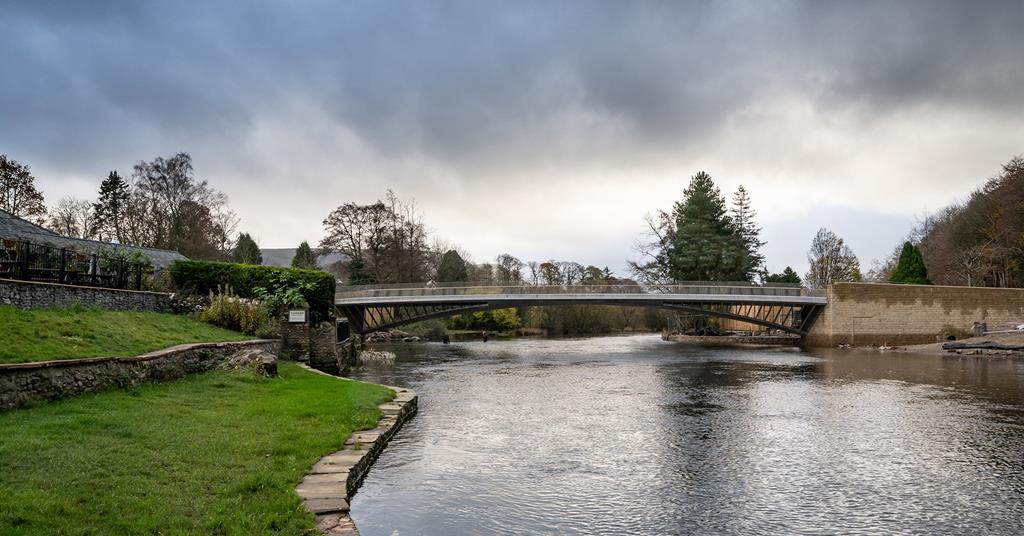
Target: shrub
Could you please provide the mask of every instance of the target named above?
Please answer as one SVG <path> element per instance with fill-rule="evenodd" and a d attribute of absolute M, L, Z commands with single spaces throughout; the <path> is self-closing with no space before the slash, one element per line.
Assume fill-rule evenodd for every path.
<path fill-rule="evenodd" d="M 428 340 L 439 341 L 447 334 L 447 330 L 445 320 L 436 318 L 410 324 L 403 329 L 420 337 Z"/>
<path fill-rule="evenodd" d="M 215 292 L 211 291 L 209 297 L 209 304 L 199 315 L 200 320 L 214 325 L 241 332 L 251 336 L 265 332 L 270 320 L 269 314 L 263 304 L 256 300 L 241 298 L 233 294 L 230 287 L 225 287 Z"/>
<path fill-rule="evenodd" d="M 219 262 L 180 260 L 171 265 L 169 270 L 178 292 L 191 292 L 204 295 L 216 290 L 220 287 L 230 287 L 235 295 L 244 298 L 259 298 L 261 293 L 260 289 L 268 295 L 274 295 L 280 292 L 287 293 L 288 288 L 294 288 L 308 304 L 311 314 L 311 319 L 316 322 L 330 320 L 334 315 L 335 279 L 333 275 L 319 271 Z"/>
<path fill-rule="evenodd" d="M 201 313 L 208 304 L 207 296 L 190 293 L 175 293 L 171 295 L 170 304 L 172 312 L 176 314 L 184 314 L 184 315 Z"/>

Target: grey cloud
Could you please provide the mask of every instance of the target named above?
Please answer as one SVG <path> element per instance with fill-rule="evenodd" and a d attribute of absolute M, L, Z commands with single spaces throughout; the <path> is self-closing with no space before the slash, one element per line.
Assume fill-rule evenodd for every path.
<path fill-rule="evenodd" d="M 796 94 L 821 115 L 849 113 L 866 125 L 906 108 L 962 109 L 989 114 L 1018 114 L 1024 110 L 1024 38 L 1024 2 L 890 2 L 479 2 L 475 1 L 339 2 L 19 2 L 0 5 L 4 82 L 0 86 L 0 150 L 67 176 L 101 172 L 115 160 L 125 169 L 138 160 L 180 150 L 193 151 L 224 169 L 243 170 L 247 183 L 265 181 L 247 143 L 257 125 L 283 120 L 299 104 L 312 118 L 352 132 L 382 166 L 417 158 L 446 169 L 464 188 L 534 178 L 536 169 L 561 170 L 568 182 L 583 168 L 641 168 L 654 172 L 665 164 L 700 160 L 714 144 L 718 154 L 730 154 L 724 125 L 739 111 L 751 105 L 772 106 L 778 94 Z M 319 165 L 353 184 L 397 179 L 346 175 L 348 162 Z M 331 140 L 306 139 L 304 145 L 331 156 Z M 260 158 L 289 160 L 290 154 L 265 154 Z M 284 136 L 306 136 L 297 126 Z M 246 185 L 219 183 L 226 191 Z M 800 133 L 780 132 L 780 140 Z"/>
<path fill-rule="evenodd" d="M 14 52 L 12 83 L 1 91 L 12 121 L 38 137 L 60 125 L 66 137 L 77 137 L 115 121 L 117 136 L 145 126 L 214 138 L 238 135 L 255 115 L 271 113 L 284 97 L 295 96 L 314 102 L 385 150 L 419 149 L 447 161 L 501 158 L 492 148 L 544 152 L 553 140 L 537 140 L 523 148 L 522 139 L 546 133 L 537 127 L 570 103 L 617 120 L 629 127 L 630 138 L 622 140 L 630 151 L 669 150 L 691 136 L 709 135 L 729 111 L 761 97 L 763 89 L 783 87 L 820 93 L 830 106 L 862 105 L 870 111 L 911 101 L 970 101 L 1020 107 L 1024 96 L 1018 89 L 1024 79 L 1018 30 L 1024 20 L 1024 4 L 944 2 L 673 3 L 375 3 L 176 3 L 68 2 L 5 8 L 19 28 L 5 37 L 4 49 Z M 113 140 L 100 134 L 86 149 L 95 151 Z"/>

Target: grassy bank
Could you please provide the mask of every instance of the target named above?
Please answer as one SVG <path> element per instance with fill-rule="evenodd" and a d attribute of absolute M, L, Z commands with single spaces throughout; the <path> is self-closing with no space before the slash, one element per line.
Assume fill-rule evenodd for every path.
<path fill-rule="evenodd" d="M 320 456 L 336 450 L 353 430 L 374 426 L 380 414 L 375 406 L 393 395 L 385 388 L 313 374 L 287 362 L 280 363 L 280 378 L 268 379 L 242 373 L 216 371 L 168 383 L 146 385 L 131 391 L 109 391 L 0 414 L 0 534 L 302 534 L 313 527 L 313 517 L 304 511 L 292 488 Z"/>
<path fill-rule="evenodd" d="M 131 356 L 183 343 L 235 341 L 250 338 L 241 334 L 203 323 L 186 316 L 151 312 L 120 312 L 76 307 L 64 308 L 23 310 L 0 305 L 0 363 L 10 363 L 91 357 L 112 357 Z"/>

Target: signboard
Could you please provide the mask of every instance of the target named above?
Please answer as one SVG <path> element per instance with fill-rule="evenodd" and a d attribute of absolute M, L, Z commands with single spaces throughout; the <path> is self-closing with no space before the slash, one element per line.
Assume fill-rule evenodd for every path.
<path fill-rule="evenodd" d="M 288 310 L 288 323 L 306 323 L 306 316 L 307 310 Z"/>

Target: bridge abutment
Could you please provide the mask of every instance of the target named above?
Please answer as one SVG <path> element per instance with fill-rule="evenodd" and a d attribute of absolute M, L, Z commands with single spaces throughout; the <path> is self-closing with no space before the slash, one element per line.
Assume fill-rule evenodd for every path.
<path fill-rule="evenodd" d="M 970 336 L 974 322 L 987 322 L 990 327 L 1003 323 L 1024 323 L 1024 289 L 885 284 L 875 283 L 835 283 L 828 288 L 828 304 L 813 325 L 804 341 L 804 345 L 813 347 L 902 345 L 932 343 L 946 340 L 950 336 L 961 338 Z"/>

